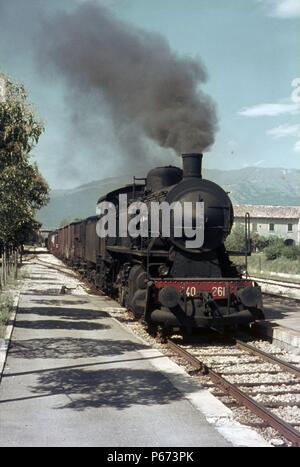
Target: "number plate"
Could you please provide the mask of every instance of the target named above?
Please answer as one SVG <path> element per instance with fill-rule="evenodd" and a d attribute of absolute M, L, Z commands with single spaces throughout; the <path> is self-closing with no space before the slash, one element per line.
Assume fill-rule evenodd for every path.
<path fill-rule="evenodd" d="M 228 294 L 232 294 L 236 295 L 238 287 L 252 287 L 256 284 L 249 280 L 206 280 L 199 281 L 193 280 L 158 280 L 154 282 L 156 288 L 160 289 L 168 286 L 175 287 L 179 293 L 185 293 L 187 297 L 196 297 L 203 293 L 210 294 L 213 299 L 218 300 L 226 299 L 228 296 Z"/>
<path fill-rule="evenodd" d="M 212 297 L 215 298 L 226 298 L 227 296 L 227 290 L 225 286 L 216 286 L 212 287 Z"/>
<path fill-rule="evenodd" d="M 200 294 L 202 292 L 207 292 L 211 293 L 212 297 L 213 298 L 218 299 L 227 298 L 227 290 L 225 286 L 215 286 L 211 287 L 211 290 L 205 290 L 205 291 L 201 289 L 201 285 L 199 283 L 199 287 L 193 286 L 188 286 L 185 288 L 185 292 L 188 298 L 189 297 L 193 297 Z"/>

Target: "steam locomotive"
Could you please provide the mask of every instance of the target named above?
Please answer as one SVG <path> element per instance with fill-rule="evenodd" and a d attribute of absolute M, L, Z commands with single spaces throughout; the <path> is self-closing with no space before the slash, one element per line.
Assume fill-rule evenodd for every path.
<path fill-rule="evenodd" d="M 139 201 L 149 208 L 150 214 L 153 201 L 184 204 L 186 202 L 192 203 L 193 226 L 195 219 L 194 205 L 197 201 L 204 204 L 204 241 L 200 248 L 187 248 L 186 237 L 176 237 L 173 224 L 168 237 L 163 235 L 161 226 L 163 219 L 159 218 L 159 232 L 154 236 L 138 236 L 134 238 L 121 235 L 117 228 L 115 235 L 101 238 L 97 235 L 97 225 L 100 216 L 93 216 L 81 221 L 76 221 L 49 234 L 48 247 L 51 252 L 79 270 L 102 291 L 117 299 L 147 325 L 150 332 L 154 334 L 159 331 L 166 334 L 179 328 L 189 331 L 195 328 L 213 328 L 222 329 L 248 323 L 263 318 L 261 291 L 257 284 L 248 278 L 244 279 L 230 259 L 224 243 L 231 230 L 233 222 L 233 206 L 227 193 L 219 186 L 211 181 L 202 178 L 202 154 L 183 154 L 183 170 L 173 166 L 155 168 L 148 173 L 145 179 L 134 178 L 133 183 L 113 191 L 98 200 L 98 204 L 106 202 L 115 207 L 118 220 L 123 213 L 119 205 L 120 195 L 126 195 L 128 205 L 135 201 Z"/>

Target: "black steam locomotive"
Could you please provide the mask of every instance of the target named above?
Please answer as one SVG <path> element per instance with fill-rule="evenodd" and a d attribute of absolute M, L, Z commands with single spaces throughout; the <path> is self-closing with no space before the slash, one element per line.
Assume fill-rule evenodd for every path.
<path fill-rule="evenodd" d="M 150 214 L 153 201 L 171 203 L 204 203 L 204 242 L 200 248 L 186 248 L 186 237 L 176 237 L 173 224 L 169 236 L 163 236 L 162 229 L 154 236 L 140 236 L 133 238 L 129 236 L 121 236 L 118 227 L 114 237 L 99 238 L 96 231 L 99 216 L 91 217 L 82 221 L 74 222 L 49 234 L 48 244 L 50 251 L 81 270 L 96 286 L 109 295 L 118 299 L 120 303 L 129 309 L 147 324 L 150 331 L 154 334 L 159 329 L 166 333 L 177 328 L 188 330 L 195 328 L 227 328 L 241 324 L 247 324 L 258 319 L 263 319 L 261 290 L 251 279 L 244 279 L 230 260 L 224 243 L 231 230 L 233 222 L 233 208 L 229 196 L 220 186 L 201 177 L 202 154 L 185 154 L 183 158 L 183 170 L 172 166 L 156 168 L 150 171 L 145 179 L 134 179 L 133 184 L 118 189 L 99 199 L 98 203 L 107 202 L 115 206 L 118 219 L 123 214 L 119 205 L 119 195 L 127 195 L 128 205 L 135 201 L 139 201 L 149 207 Z M 163 223 L 160 217 L 158 225 Z M 195 216 L 194 208 L 191 215 Z M 170 220 L 172 225 L 172 214 Z"/>

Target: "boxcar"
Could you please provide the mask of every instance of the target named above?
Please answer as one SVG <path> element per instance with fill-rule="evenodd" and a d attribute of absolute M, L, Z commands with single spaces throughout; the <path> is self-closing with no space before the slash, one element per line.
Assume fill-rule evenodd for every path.
<path fill-rule="evenodd" d="M 82 260 L 83 260 L 84 256 L 84 251 L 85 229 L 85 221 L 75 221 L 70 224 L 69 239 L 69 258 L 73 265 L 79 265 Z"/>
<path fill-rule="evenodd" d="M 84 229 L 85 233 L 84 237 L 84 258 L 87 264 L 91 263 L 91 265 L 95 265 L 97 261 L 97 257 L 100 251 L 100 239 L 97 234 L 96 229 L 96 225 L 99 218 L 98 216 L 93 216 L 86 219 Z"/>

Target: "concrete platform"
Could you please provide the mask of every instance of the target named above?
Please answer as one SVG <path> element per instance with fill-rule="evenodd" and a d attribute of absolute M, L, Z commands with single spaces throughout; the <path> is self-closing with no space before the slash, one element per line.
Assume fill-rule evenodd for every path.
<path fill-rule="evenodd" d="M 0 446 L 105 446 L 109 447 L 132 446 L 224 446 L 241 445 L 259 446 L 268 444 L 255 432 L 232 421 L 231 411 L 191 379 L 186 373 L 167 357 L 152 349 L 108 315 L 106 310 L 118 304 L 106 297 L 87 295 L 78 280 L 55 269 L 55 264 L 61 263 L 52 257 L 53 267 L 32 262 L 26 266 L 27 276 L 21 295 L 11 343 L 0 387 Z M 62 286 L 68 287 L 70 294 L 61 294 Z"/>
<path fill-rule="evenodd" d="M 264 295 L 263 299 L 264 305 L 264 312 L 266 320 L 265 322 L 256 323 L 254 329 L 266 336 L 267 336 L 290 350 L 300 354 L 300 301 L 291 299 L 271 296 Z"/>
<path fill-rule="evenodd" d="M 259 284 L 263 293 L 271 295 L 277 297 L 291 299 L 300 300 L 300 285 L 298 282 L 294 282 L 290 281 L 291 282 L 283 281 L 278 279 L 274 280 L 269 278 L 256 277 L 252 276 L 250 278 Z"/>

